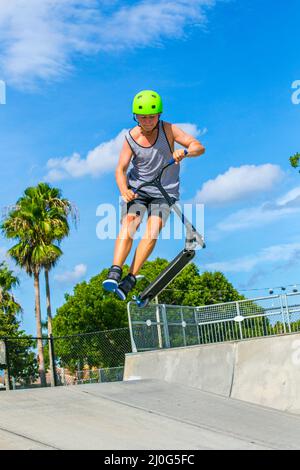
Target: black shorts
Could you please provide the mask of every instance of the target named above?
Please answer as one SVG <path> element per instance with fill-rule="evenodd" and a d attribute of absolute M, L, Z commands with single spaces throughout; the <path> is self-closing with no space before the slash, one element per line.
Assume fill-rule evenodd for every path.
<path fill-rule="evenodd" d="M 137 198 L 127 203 L 123 201 L 121 211 L 121 221 L 126 214 L 131 214 L 141 216 L 141 221 L 147 210 L 148 216 L 152 215 L 161 217 L 164 226 L 169 216 L 171 211 L 171 207 L 167 204 L 166 200 L 162 197 L 152 197 L 148 195 L 143 195 L 139 194 Z M 172 197 L 173 203 L 176 203 L 176 198 Z"/>

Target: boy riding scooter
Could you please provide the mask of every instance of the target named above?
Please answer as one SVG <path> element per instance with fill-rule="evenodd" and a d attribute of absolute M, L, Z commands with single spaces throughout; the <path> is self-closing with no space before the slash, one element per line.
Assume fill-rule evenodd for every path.
<path fill-rule="evenodd" d="M 134 97 L 132 108 L 133 115 L 138 124 L 126 134 L 116 171 L 116 181 L 123 199 L 121 229 L 116 241 L 113 262 L 106 279 L 103 283 L 103 288 L 108 291 L 114 292 L 121 300 L 125 300 L 130 290 L 134 288 L 136 283 L 136 276 L 152 252 L 159 234 L 165 223 L 170 213 L 170 207 L 166 202 L 158 188 L 150 186 L 136 193 L 133 191 L 146 181 L 151 181 L 162 167 L 173 158 L 176 164 L 168 167 L 163 174 L 161 181 L 163 187 L 172 199 L 174 203 L 179 200 L 179 182 L 180 162 L 188 153 L 187 157 L 195 157 L 203 154 L 205 150 L 200 142 L 177 126 L 160 120 L 163 107 L 161 98 L 156 92 L 149 90 L 143 90 Z M 122 280 L 122 268 L 132 247 L 134 235 L 139 226 L 146 210 L 148 214 L 146 230 L 135 252 L 128 274 Z M 174 151 L 175 142 L 181 145 L 185 148 Z M 132 165 L 131 170 L 127 173 L 130 162 Z"/>

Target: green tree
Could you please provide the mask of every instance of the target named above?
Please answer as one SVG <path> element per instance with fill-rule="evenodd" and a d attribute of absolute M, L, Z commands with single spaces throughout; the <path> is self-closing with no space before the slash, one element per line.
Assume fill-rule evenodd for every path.
<path fill-rule="evenodd" d="M 300 165 L 299 163 L 300 159 L 300 153 L 296 153 L 295 155 L 290 157 L 290 163 L 293 168 L 298 168 Z"/>
<path fill-rule="evenodd" d="M 172 305 L 179 305 L 196 306 L 227 302 L 244 299 L 221 272 L 205 272 L 201 275 L 198 268 L 195 263 L 190 263 L 166 288 L 159 296 L 159 302 Z M 158 258 L 154 261 L 147 261 L 140 272 L 146 277 L 138 286 L 138 290 L 140 291 L 147 285 L 148 281 L 152 281 L 167 265 L 168 261 L 164 259 Z"/>
<path fill-rule="evenodd" d="M 44 226 L 44 232 L 43 237 L 45 244 L 53 248 L 43 263 L 45 277 L 46 297 L 47 321 L 47 325 L 48 335 L 52 335 L 53 331 L 52 324 L 52 316 L 49 274 L 50 270 L 54 268 L 63 253 L 59 246 L 53 244 L 57 241 L 59 245 L 63 239 L 68 236 L 70 231 L 69 215 L 76 225 L 77 219 L 77 215 L 75 207 L 70 201 L 62 197 L 61 191 L 57 188 L 51 187 L 46 183 L 39 183 L 37 187 L 27 188 L 27 195 L 33 199 L 38 201 L 43 210 L 43 216 L 47 222 Z M 48 359 L 51 370 L 53 371 L 52 356 L 48 354 L 48 350 L 46 350 L 46 364 L 48 364 Z M 51 373 L 51 385 L 54 386 L 54 378 Z"/>
<path fill-rule="evenodd" d="M 88 282 L 83 282 L 75 286 L 73 294 L 65 294 L 65 304 L 58 309 L 53 321 L 53 330 L 55 337 L 66 336 L 128 327 L 127 304 L 112 294 L 108 293 L 102 289 L 102 281 L 106 278 L 108 270 L 106 269 Z M 168 304 L 196 306 L 235 300 L 242 298 L 225 277 L 222 273 L 205 273 L 201 275 L 196 265 L 191 262 L 159 296 L 159 302 Z M 109 351 L 118 349 L 118 342 L 107 336 L 101 338 L 101 348 L 98 344 L 100 340 L 94 335 L 83 337 L 75 337 L 60 339 L 55 339 L 55 351 L 64 365 L 74 369 L 80 355 L 85 355 L 85 364 L 94 365 L 115 365 L 116 360 Z M 130 296 L 136 295 L 144 289 L 149 282 L 156 278 L 167 265 L 168 261 L 158 257 L 155 261 L 147 261 L 140 274 L 144 276 L 137 284 Z M 192 336 L 197 338 L 197 332 L 190 330 L 190 344 L 192 344 Z M 124 266 L 124 275 L 128 270 L 128 266 Z M 174 315 L 178 317 L 178 313 L 175 308 Z"/>
<path fill-rule="evenodd" d="M 37 187 L 30 187 L 25 190 L 23 195 L 17 202 L 16 206 L 11 209 L 1 225 L 2 231 L 6 237 L 18 242 L 8 252 L 18 265 L 24 269 L 28 275 L 34 277 L 35 301 L 35 310 L 37 334 L 39 339 L 42 335 L 40 293 L 40 271 L 45 268 L 47 300 L 48 325 L 51 333 L 51 309 L 48 273 L 63 253 L 56 242 L 60 242 L 69 232 L 69 228 L 67 218 L 71 211 L 71 205 L 67 200 L 61 199 L 60 191 L 44 183 L 40 183 Z M 42 340 L 38 339 L 39 373 L 42 385 L 46 386 L 44 353 Z"/>
<path fill-rule="evenodd" d="M 19 284 L 18 279 L 3 261 L 0 265 L 0 337 L 7 338 L 7 343 L 9 355 L 10 373 L 18 382 L 25 383 L 37 377 L 37 362 L 32 348 L 35 346 L 35 342 L 27 336 L 23 330 L 20 330 L 20 323 L 17 319 L 17 315 L 22 311 L 21 307 L 14 298 L 11 292 L 12 288 Z M 5 378 L 7 384 L 8 378 L 7 370 L 5 367 Z"/>
<path fill-rule="evenodd" d="M 113 295 L 108 293 L 102 289 L 102 282 L 106 277 L 108 270 L 104 269 L 100 274 L 94 277 L 88 282 L 83 282 L 75 286 L 74 293 L 65 295 L 65 304 L 58 309 L 53 321 L 53 331 L 56 336 L 73 334 L 118 328 L 122 328 L 128 325 L 127 310 L 126 304 Z M 200 275 L 196 264 L 190 263 L 159 296 L 159 303 L 195 306 L 238 300 L 243 298 L 221 272 L 212 273 L 206 272 Z M 167 266 L 168 261 L 158 257 L 155 261 L 147 261 L 141 271 L 144 278 L 138 282 L 131 295 L 136 295 Z M 124 266 L 124 273 L 128 272 L 128 266 Z"/>
<path fill-rule="evenodd" d="M 56 336 L 62 336 L 106 330 L 126 327 L 128 325 L 127 316 L 126 304 L 111 294 L 105 292 L 102 288 L 102 282 L 107 276 L 108 270 L 104 269 L 100 274 L 95 276 L 88 282 L 85 281 L 75 285 L 73 295 L 65 294 L 65 303 L 58 309 L 56 314 L 53 319 L 53 334 Z"/>
<path fill-rule="evenodd" d="M 46 244 L 49 245 L 56 241 L 61 242 L 64 238 L 68 236 L 70 232 L 69 217 L 70 216 L 75 224 L 76 225 L 78 219 L 75 206 L 67 199 L 63 198 L 61 191 L 57 188 L 51 187 L 46 183 L 40 183 L 35 187 L 26 189 L 31 198 L 37 199 L 44 209 L 45 217 L 50 222 L 44 226 L 44 239 Z M 49 280 L 49 272 L 56 264 L 58 260 L 63 253 L 57 245 L 56 250 L 44 263 L 46 292 L 47 310 L 47 317 L 48 335 L 52 334 L 52 321 L 51 302 Z"/>
<path fill-rule="evenodd" d="M 21 307 L 15 300 L 11 292 L 12 288 L 19 285 L 19 280 L 8 267 L 5 262 L 0 262 L 0 305 L 2 313 L 14 317 L 21 312 Z"/>

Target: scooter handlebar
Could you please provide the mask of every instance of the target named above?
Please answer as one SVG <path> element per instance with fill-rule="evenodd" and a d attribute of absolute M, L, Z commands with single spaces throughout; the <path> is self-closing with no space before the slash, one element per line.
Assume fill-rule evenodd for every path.
<path fill-rule="evenodd" d="M 168 166 L 174 164 L 176 162 L 174 158 L 173 157 L 169 160 L 168 165 Z M 185 148 L 184 150 L 184 155 L 187 156 L 188 154 L 188 152 Z"/>
<path fill-rule="evenodd" d="M 162 174 L 165 169 L 170 166 L 174 164 L 175 164 L 176 160 L 172 157 L 166 165 L 161 169 L 161 173 L 159 174 Z M 149 186 L 149 183 L 151 184 L 151 182 L 150 182 L 141 185 L 137 188 L 136 189 L 132 188 L 132 192 L 133 190 L 134 194 L 137 194 L 138 190 L 143 186 L 148 184 Z M 185 148 L 184 150 L 184 155 L 187 156 L 188 154 L 188 152 Z"/>

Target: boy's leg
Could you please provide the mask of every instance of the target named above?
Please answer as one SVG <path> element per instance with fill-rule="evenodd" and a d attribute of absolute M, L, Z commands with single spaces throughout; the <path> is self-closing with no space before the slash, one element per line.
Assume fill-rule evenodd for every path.
<path fill-rule="evenodd" d="M 103 281 L 102 285 L 104 289 L 111 292 L 115 292 L 122 277 L 122 268 L 125 261 L 128 255 L 132 245 L 134 235 L 137 229 L 141 222 L 141 218 L 140 215 L 132 214 L 126 214 L 122 219 L 122 224 L 120 232 L 116 241 L 115 248 L 113 264 L 110 269 L 108 273 L 107 278 Z"/>
<path fill-rule="evenodd" d="M 116 241 L 114 253 L 113 264 L 121 267 L 123 266 L 132 246 L 133 240 L 134 235 L 139 226 L 141 222 L 141 217 L 138 215 L 132 214 L 128 214 L 123 217 L 121 229 Z"/>
<path fill-rule="evenodd" d="M 122 280 L 117 289 L 116 293 L 121 300 L 125 300 L 128 293 L 135 287 L 136 281 L 136 275 L 139 271 L 144 263 L 150 255 L 154 247 L 160 232 L 163 226 L 163 221 L 161 217 L 157 216 L 149 216 L 147 223 L 146 229 L 145 233 L 136 250 L 133 261 L 130 268 L 128 275 Z"/>
<path fill-rule="evenodd" d="M 131 265 L 130 272 L 134 275 L 138 274 L 144 263 L 147 260 L 154 248 L 159 235 L 169 216 L 171 211 L 171 209 L 166 202 L 164 198 L 154 198 L 151 203 L 148 207 L 148 212 L 149 216 L 145 233 L 137 248 Z M 173 203 L 177 202 L 175 198 L 173 198 Z"/>
<path fill-rule="evenodd" d="M 115 292 L 121 300 L 125 300 L 129 292 L 135 287 L 136 281 L 136 276 L 142 267 L 145 261 L 147 260 L 154 248 L 160 232 L 169 216 L 171 210 L 169 206 L 163 198 L 153 198 L 147 206 L 148 214 L 149 215 L 146 228 L 145 233 L 137 248 L 128 274 L 120 283 Z"/>
<path fill-rule="evenodd" d="M 161 217 L 156 215 L 151 215 L 148 219 L 145 233 L 138 246 L 135 252 L 133 260 L 130 268 L 130 272 L 134 275 L 138 274 L 141 268 L 152 252 L 154 248 L 160 232 L 163 227 L 163 221 Z"/>

